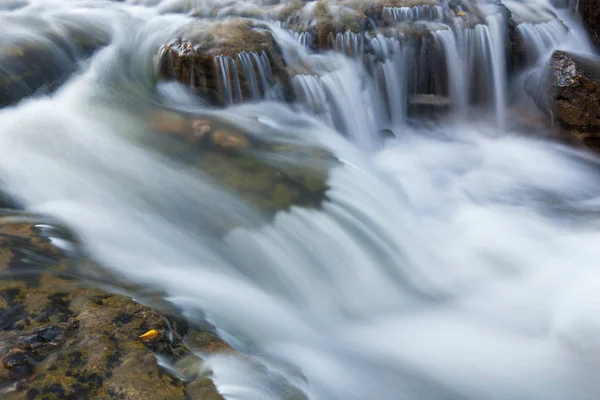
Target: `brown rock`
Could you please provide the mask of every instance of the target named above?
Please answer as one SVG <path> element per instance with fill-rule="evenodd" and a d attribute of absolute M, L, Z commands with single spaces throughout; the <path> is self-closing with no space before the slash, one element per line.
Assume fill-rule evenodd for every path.
<path fill-rule="evenodd" d="M 557 123 L 553 133 L 561 138 L 595 149 L 599 148 L 598 144 L 600 136 L 600 57 L 594 57 L 559 51 L 555 51 L 546 70 L 539 74 L 531 76 L 528 83 L 528 91 L 540 109 L 548 113 Z"/>
<path fill-rule="evenodd" d="M 282 88 L 290 87 L 288 74 L 282 54 L 271 32 L 266 25 L 241 18 L 229 18 L 224 20 L 198 20 L 189 26 L 182 36 L 161 47 L 158 56 L 158 73 L 160 79 L 177 80 L 192 87 L 208 101 L 215 104 L 225 105 L 267 97 L 267 90 L 275 86 Z M 287 97 L 291 96 L 291 92 L 286 92 Z M 252 80 L 246 75 L 252 75 Z"/>
<path fill-rule="evenodd" d="M 552 110 L 558 119 L 565 124 L 585 131 L 600 128 L 600 58 L 592 58 L 565 52 L 558 51 L 553 54 L 551 61 L 549 80 Z"/>

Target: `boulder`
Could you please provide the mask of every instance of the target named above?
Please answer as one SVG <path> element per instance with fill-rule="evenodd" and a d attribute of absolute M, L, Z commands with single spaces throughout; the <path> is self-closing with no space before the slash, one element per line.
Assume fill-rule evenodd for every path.
<path fill-rule="evenodd" d="M 179 81 L 193 88 L 205 99 L 212 104 L 227 105 L 249 100 L 257 100 L 265 98 L 280 98 L 291 100 L 292 92 L 283 90 L 290 87 L 288 75 L 282 53 L 276 42 L 272 33 L 266 25 L 242 18 L 229 18 L 222 20 L 197 20 L 186 28 L 181 37 L 160 47 L 157 59 L 158 79 Z"/>
<path fill-rule="evenodd" d="M 600 148 L 600 58 L 561 51 L 554 52 L 546 69 L 531 75 L 527 83 L 528 92 L 534 99 L 539 107 L 550 115 L 555 120 L 558 134 L 563 138 L 578 141 L 589 147 L 596 149 Z"/>

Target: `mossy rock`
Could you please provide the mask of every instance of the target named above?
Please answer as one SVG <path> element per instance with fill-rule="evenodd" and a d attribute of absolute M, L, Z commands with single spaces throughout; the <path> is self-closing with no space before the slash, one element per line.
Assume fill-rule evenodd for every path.
<path fill-rule="evenodd" d="M 190 398 L 223 399 L 205 373 L 192 376 L 185 382 L 170 374 L 158 365 L 157 356 L 174 363 L 185 357 L 199 365 L 203 362 L 183 344 L 183 338 L 190 334 L 189 326 L 180 320 L 165 317 L 125 296 L 106 292 L 81 281 L 66 277 L 74 260 L 61 249 L 54 247 L 43 228 L 47 224 L 31 222 L 32 215 L 13 213 L 5 214 L 0 220 L 0 391 L 3 399 L 185 399 Z M 196 349 L 209 354 L 225 349 L 234 351 L 209 331 L 200 331 L 200 335 L 212 337 L 213 346 L 201 345 Z M 153 328 L 160 334 L 150 340 L 142 342 L 138 337 Z"/>

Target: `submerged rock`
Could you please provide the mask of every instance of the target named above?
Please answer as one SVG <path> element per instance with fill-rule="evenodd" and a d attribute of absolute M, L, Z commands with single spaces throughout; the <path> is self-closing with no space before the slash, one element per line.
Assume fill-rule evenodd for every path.
<path fill-rule="evenodd" d="M 142 399 L 180 399 L 195 398 L 222 399 L 206 372 L 198 373 L 183 381 L 159 365 L 158 358 L 167 363 L 175 363 L 185 357 L 200 366 L 203 362 L 183 344 L 187 336 L 199 334 L 212 337 L 212 345 L 195 344 L 194 350 L 210 354 L 230 348 L 213 334 L 191 329 L 179 320 L 165 317 L 125 296 L 107 292 L 68 277 L 70 259 L 64 251 L 54 246 L 37 225 L 26 221 L 23 214 L 13 213 L 0 219 L 0 342 L 0 394 L 3 399 Z M 162 334 L 150 341 L 141 341 L 138 337 L 150 329 L 155 329 Z M 46 266 L 45 271 L 31 269 L 32 263 L 38 267 Z"/>
<path fill-rule="evenodd" d="M 242 127 L 212 116 L 204 117 L 165 110 L 152 114 L 152 125 L 160 132 L 166 133 L 173 138 L 178 149 L 172 156 L 199 169 L 213 179 L 217 185 L 230 191 L 255 209 L 267 215 L 274 215 L 277 211 L 286 210 L 293 206 L 309 208 L 319 207 L 326 197 L 328 169 L 336 162 L 336 158 L 324 148 L 295 141 L 283 142 L 272 141 L 276 134 L 268 132 L 263 124 L 255 123 Z M 173 148 L 172 144 L 161 143 L 161 148 Z"/>
<path fill-rule="evenodd" d="M 40 93 L 50 93 L 57 89 L 78 67 L 78 62 L 90 56 L 94 51 L 108 43 L 110 39 L 106 33 L 88 27 L 87 30 L 72 26 L 64 27 L 65 34 L 61 35 L 53 34 L 49 27 L 46 33 L 43 29 L 39 35 L 21 36 L 17 34 L 13 35 L 6 35 L 0 39 L 0 107 L 11 105 L 29 96 Z M 42 24 L 41 20 L 35 23 Z"/>

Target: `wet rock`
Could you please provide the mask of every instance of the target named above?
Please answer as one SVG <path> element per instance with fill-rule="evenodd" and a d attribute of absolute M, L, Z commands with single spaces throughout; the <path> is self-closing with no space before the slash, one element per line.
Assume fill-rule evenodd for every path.
<path fill-rule="evenodd" d="M 169 374 L 158 365 L 156 355 L 168 360 L 175 360 L 189 353 L 176 332 L 173 340 L 168 340 L 166 334 L 155 340 L 143 342 L 138 339 L 139 335 L 149 328 L 155 328 L 165 332 L 171 332 L 166 318 L 124 296 L 112 294 L 49 275 L 41 277 L 39 287 L 30 287 L 20 281 L 0 281 L 0 293 L 7 287 L 18 288 L 11 302 L 23 305 L 20 316 L 24 322 L 22 330 L 16 327 L 0 330 L 0 355 L 2 362 L 0 373 L 0 390 L 4 390 L 6 400 L 26 398 L 33 393 L 47 394 L 49 398 L 61 398 L 185 399 L 188 384 Z M 36 317 L 40 309 L 51 307 L 56 290 L 63 294 L 66 311 L 52 316 L 49 324 L 41 324 Z M 213 385 L 212 397 L 221 398 Z M 39 304 L 43 299 L 47 302 L 46 306 Z M 205 375 L 197 378 L 207 379 Z"/>
<path fill-rule="evenodd" d="M 600 49 L 600 0 L 582 0 L 579 4 L 580 10 L 579 10 L 582 16 L 584 24 L 591 38 L 597 49 Z"/>
<path fill-rule="evenodd" d="M 65 36 L 58 36 L 50 30 L 39 35 L 32 35 L 25 37 L 14 35 L 6 35 L 0 39 L 0 107 L 12 105 L 25 98 L 35 94 L 51 93 L 59 87 L 78 67 L 78 62 L 90 56 L 95 50 L 108 43 L 109 37 L 105 34 L 88 27 L 88 31 L 71 26 L 64 28 L 66 32 Z"/>
<path fill-rule="evenodd" d="M 25 214 L 16 212 L 0 218 L 0 315 L 0 394 L 3 399 L 141 399 L 186 399 L 200 386 L 208 399 L 222 399 L 205 371 L 185 382 L 158 365 L 158 358 L 167 363 L 174 363 L 180 358 L 191 355 L 189 348 L 182 343 L 189 330 L 188 326 L 179 320 L 167 318 L 127 297 L 100 290 L 74 279 L 58 276 L 62 271 L 71 277 L 70 254 L 53 246 L 41 227 L 28 221 Z M 162 334 L 150 341 L 141 341 L 138 337 L 150 329 L 156 329 Z M 24 257 L 37 260 L 33 271 Z M 196 362 L 201 364 L 203 359 L 197 358 Z M 30 279 L 33 273 L 37 279 Z"/>
<path fill-rule="evenodd" d="M 278 137 L 276 133 L 270 134 L 263 125 L 256 123 L 242 127 L 214 117 L 206 118 L 198 116 L 166 111 L 152 113 L 152 125 L 158 130 L 167 134 L 176 141 L 179 150 L 171 156 L 198 168 L 212 178 L 218 186 L 226 188 L 252 207 L 268 215 L 297 206 L 308 208 L 318 208 L 326 198 L 328 169 L 337 161 L 329 151 L 315 145 L 302 144 L 296 141 L 286 142 L 270 142 L 269 137 Z M 161 149 L 173 147 L 171 143 L 161 143 Z"/>
<path fill-rule="evenodd" d="M 279 98 L 291 100 L 292 93 L 283 89 L 290 87 L 288 74 L 282 54 L 271 32 L 266 25 L 240 18 L 231 18 L 223 20 L 199 20 L 187 27 L 181 38 L 176 39 L 160 48 L 157 60 L 159 79 L 176 80 L 192 87 L 208 101 L 214 104 L 226 105 L 249 100 L 257 100 L 265 98 Z"/>
<path fill-rule="evenodd" d="M 560 51 L 555 51 L 552 56 L 547 69 L 530 77 L 528 84 L 528 91 L 540 108 L 548 113 L 557 123 L 556 133 L 561 137 L 582 143 L 587 146 L 596 149 L 600 149 L 600 57 L 593 57 Z"/>
<path fill-rule="evenodd" d="M 351 4 L 340 4 L 322 0 L 317 2 L 307 4 L 302 7 L 295 9 L 285 17 L 284 23 L 288 28 L 297 33 L 305 35 L 305 44 L 314 49 L 329 49 L 342 46 L 342 44 L 337 36 L 348 32 L 357 33 L 365 32 L 374 28 L 369 18 L 365 12 L 368 7 L 355 2 Z M 379 7 L 379 16 L 383 7 Z"/>

